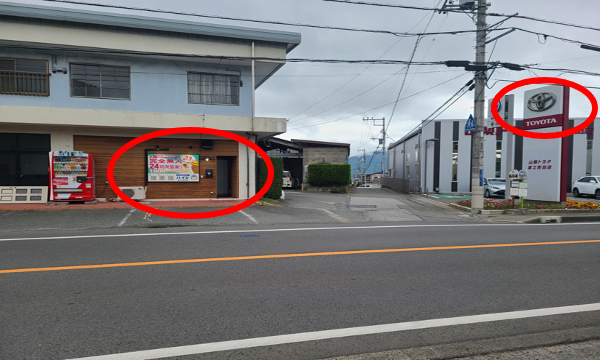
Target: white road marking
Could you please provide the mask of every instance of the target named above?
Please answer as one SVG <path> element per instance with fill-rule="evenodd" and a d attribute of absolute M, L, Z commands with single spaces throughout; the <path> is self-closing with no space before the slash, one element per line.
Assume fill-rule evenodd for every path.
<path fill-rule="evenodd" d="M 446 318 L 388 324 L 358 327 L 319 331 L 244 339 L 158 349 L 72 359 L 73 360 L 131 360 L 154 359 L 169 357 L 181 356 L 265 346 L 270 346 L 310 341 L 314 341 L 337 338 L 423 329 L 489 322 L 537 317 L 595 311 L 600 311 L 600 302 L 590 304 L 537 309 Z"/>
<path fill-rule="evenodd" d="M 12 211 L 14 212 L 9 212 L 4 214 L 0 214 L 0 217 L 2 217 L 10 215 L 16 213 L 16 211 Z"/>
<path fill-rule="evenodd" d="M 46 240 L 69 239 L 98 238 L 123 237 L 163 236 L 168 235 L 191 235 L 214 234 L 242 233 L 253 232 L 276 232 L 299 231 L 319 231 L 342 230 L 371 229 L 415 228 L 455 227 L 465 228 L 472 227 L 509 227 L 514 228 L 526 226 L 574 226 L 579 227 L 587 225 L 593 225 L 598 226 L 599 222 L 590 222 L 588 223 L 574 223 L 530 224 L 526 223 L 520 224 L 509 223 L 505 224 L 453 224 L 401 225 L 390 225 L 358 226 L 327 227 L 309 228 L 288 228 L 266 229 L 223 230 L 188 232 L 175 232 L 165 233 L 159 232 L 147 233 L 125 234 L 86 235 L 46 237 L 20 238 L 14 238 L 0 239 L 0 242 L 7 241 Z"/>
<path fill-rule="evenodd" d="M 136 211 L 136 209 L 132 209 L 123 219 L 118 225 L 118 227 L 121 227 L 127 220 L 132 214 L 132 213 Z"/>
<path fill-rule="evenodd" d="M 241 210 L 239 212 L 244 215 L 251 220 L 254 224 L 258 224 L 258 221 L 253 217 L 245 212 Z"/>
<path fill-rule="evenodd" d="M 343 223 L 348 223 L 349 221 L 349 220 L 343 217 L 339 216 L 328 210 L 321 208 L 318 209 L 326 213 L 331 217 Z"/>

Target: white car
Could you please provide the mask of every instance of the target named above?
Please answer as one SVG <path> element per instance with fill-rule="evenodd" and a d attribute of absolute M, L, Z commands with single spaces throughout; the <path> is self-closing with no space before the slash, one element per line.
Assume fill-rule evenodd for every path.
<path fill-rule="evenodd" d="M 506 184 L 505 179 L 501 178 L 483 178 L 484 186 L 484 197 L 487 198 L 494 196 L 505 197 L 505 190 Z"/>
<path fill-rule="evenodd" d="M 595 196 L 595 198 L 600 200 L 600 176 L 583 176 L 573 183 L 572 192 L 574 197 L 579 197 L 583 195 L 590 195 Z"/>
<path fill-rule="evenodd" d="M 358 188 L 372 188 L 374 187 L 370 184 L 362 184 L 358 186 L 356 187 Z"/>
<path fill-rule="evenodd" d="M 283 187 L 286 188 L 292 188 L 293 186 L 293 179 L 290 171 L 283 171 Z"/>

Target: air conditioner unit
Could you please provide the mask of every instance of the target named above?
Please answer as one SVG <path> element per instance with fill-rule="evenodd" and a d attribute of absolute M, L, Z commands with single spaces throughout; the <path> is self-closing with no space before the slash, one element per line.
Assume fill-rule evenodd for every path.
<path fill-rule="evenodd" d="M 134 200 L 142 200 L 146 198 L 146 193 L 144 187 L 119 187 L 125 194 L 126 195 Z"/>

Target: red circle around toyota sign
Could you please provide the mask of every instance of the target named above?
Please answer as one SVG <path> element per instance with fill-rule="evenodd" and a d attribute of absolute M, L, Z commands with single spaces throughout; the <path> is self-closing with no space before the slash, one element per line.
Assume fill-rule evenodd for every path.
<path fill-rule="evenodd" d="M 574 82 L 568 80 L 552 77 L 540 77 L 536 78 L 531 78 L 518 81 L 503 88 L 493 99 L 490 105 L 492 114 L 497 123 L 506 130 L 520 136 L 541 139 L 549 139 L 560 138 L 578 133 L 590 125 L 596 117 L 598 112 L 598 104 L 596 99 L 590 91 L 584 87 Z M 567 86 L 583 93 L 588 99 L 592 106 L 592 110 L 590 116 L 581 124 L 573 128 L 563 131 L 547 133 L 540 133 L 519 129 L 505 122 L 500 116 L 497 109 L 497 105 L 500 99 L 510 91 L 523 86 L 540 83 L 547 84 L 547 83 Z"/>
<path fill-rule="evenodd" d="M 211 218 L 226 215 L 243 209 L 253 204 L 266 194 L 272 184 L 274 177 L 274 172 L 273 165 L 267 154 L 257 145 L 251 141 L 241 136 L 226 131 L 208 128 L 196 127 L 180 127 L 160 130 L 152 132 L 131 140 L 118 150 L 112 157 L 108 165 L 107 174 L 108 181 L 110 186 L 117 196 L 130 205 L 145 212 L 164 217 L 184 219 L 194 219 Z M 123 154 L 134 146 L 151 139 L 158 137 L 177 134 L 189 134 L 187 133 L 208 134 L 226 138 L 242 143 L 258 153 L 265 162 L 267 167 L 268 173 L 267 179 L 265 184 L 258 193 L 249 199 L 237 205 L 224 209 L 214 211 L 197 213 L 188 213 L 169 211 L 157 209 L 137 202 L 124 194 L 122 190 L 118 187 L 114 178 L 114 168 L 118 160 Z"/>

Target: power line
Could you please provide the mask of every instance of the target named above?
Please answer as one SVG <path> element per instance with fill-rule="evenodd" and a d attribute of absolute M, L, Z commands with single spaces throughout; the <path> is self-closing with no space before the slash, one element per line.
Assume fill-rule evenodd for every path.
<path fill-rule="evenodd" d="M 308 125 L 291 128 L 288 130 L 291 130 L 309 127 L 320 125 L 328 123 L 340 121 L 351 117 L 355 117 L 369 112 L 380 108 L 380 106 L 363 112 L 355 114 L 334 119 Z M 398 101 L 402 101 L 404 100 L 420 94 L 434 88 L 442 85 L 451 81 L 467 74 L 467 72 L 464 73 L 445 81 L 426 89 L 416 93 L 412 94 L 401 99 Z M 381 108 L 392 104 L 396 102 L 395 101 L 382 105 Z"/>
<path fill-rule="evenodd" d="M 430 8 L 426 7 L 402 5 L 375 3 L 362 1 L 340 0 L 322 0 L 328 2 L 334 2 L 351 4 L 358 5 L 365 5 L 383 7 L 388 7 L 417 10 L 453 12 L 462 13 L 462 10 Z M 502 17 L 510 17 L 534 21 L 559 25 L 578 28 L 597 31 L 600 31 L 600 28 L 583 25 L 568 23 L 552 20 L 544 19 L 521 15 L 511 15 L 496 13 L 487 13 L 487 16 Z"/>
<path fill-rule="evenodd" d="M 496 82 L 507 82 L 514 83 L 520 80 L 516 80 L 500 79 L 495 79 Z M 588 89 L 600 89 L 600 87 L 589 86 L 581 85 L 582 86 Z M 493 86 L 492 84 L 492 88 L 495 84 L 495 82 Z"/>
<path fill-rule="evenodd" d="M 585 45 L 597 47 L 599 45 L 597 45 L 586 43 L 576 40 L 560 37 L 553 35 L 528 30 L 516 27 L 512 28 L 526 33 L 534 34 L 538 36 L 543 36 L 545 39 L 549 37 L 549 38 L 553 38 L 561 41 L 575 44 L 580 45 Z"/>
<path fill-rule="evenodd" d="M 389 127 L 394 115 L 399 99 L 404 88 L 405 83 L 408 76 L 408 72 L 410 64 L 406 67 L 406 71 L 399 91 L 389 120 L 388 119 L 387 127 Z M 418 47 L 422 38 L 418 36 L 414 46 L 413 51 L 409 59 L 410 62 L 412 62 L 416 53 Z M 424 30 L 426 31 L 432 20 L 435 14 L 435 11 L 433 11 L 431 17 Z M 441 2 L 441 0 L 438 2 L 438 6 Z M 384 134 L 385 132 L 385 123 L 384 125 Z M 385 158 L 385 149 L 383 149 L 384 153 Z"/>
<path fill-rule="evenodd" d="M 308 110 L 322 102 L 333 95 L 339 91 L 362 74 L 372 66 L 370 64 L 365 68 L 358 74 L 334 91 L 328 95 L 307 108 L 287 120 L 289 121 Z M 382 54 L 376 59 L 380 59 L 394 47 L 403 39 L 400 38 Z M 412 31 L 426 16 L 425 16 L 416 24 L 408 31 Z M 396 75 L 394 74 L 389 77 Z"/>
<path fill-rule="evenodd" d="M 27 46 L 21 45 L 1 45 L 0 48 L 9 49 L 33 49 L 45 51 L 59 51 L 72 52 L 95 53 L 112 54 L 133 55 L 175 57 L 197 59 L 208 59 L 221 61 L 226 60 L 232 61 L 241 60 L 245 60 L 266 61 L 284 63 L 329 63 L 352 64 L 406 65 L 410 64 L 414 65 L 433 66 L 446 65 L 446 61 L 417 62 L 413 61 L 397 60 L 356 60 L 332 59 L 286 58 L 288 59 L 261 57 L 244 57 L 224 56 L 202 55 L 150 52 L 146 52 L 123 50 L 97 49 L 96 48 L 84 49 L 78 49 L 62 47 Z M 561 68 L 555 69 L 538 67 L 534 65 L 517 65 L 524 69 L 547 71 L 556 71 L 566 73 L 581 75 L 600 76 L 600 73 L 590 72 L 582 70 Z M 492 63 L 480 63 L 483 65 L 494 67 L 499 66 L 497 61 Z M 499 65 L 506 67 L 503 62 Z"/>
<path fill-rule="evenodd" d="M 363 92 L 348 100 L 344 101 L 344 102 L 334 106 L 327 109 L 308 116 L 298 119 L 287 122 L 291 122 L 300 121 L 313 116 L 318 115 L 338 107 L 347 103 L 361 96 L 377 87 L 387 81 L 391 78 L 391 76 L 386 79 L 378 83 L 372 87 Z"/>
<path fill-rule="evenodd" d="M 65 0 L 42 0 L 48 2 L 65 3 L 70 4 L 119 9 L 150 12 L 156 13 L 188 16 L 215 19 L 237 21 L 269 24 L 312 28 L 332 30 L 337 30 L 381 34 L 385 34 L 403 37 L 408 37 L 434 35 L 456 35 L 466 33 L 474 33 L 474 30 L 463 30 L 440 33 L 417 33 L 397 32 L 385 30 L 379 30 L 352 28 L 330 26 L 310 24 L 282 22 L 278 21 L 262 20 L 234 17 L 193 13 L 189 12 L 183 12 L 135 7 L 109 4 L 104 4 Z M 505 29 L 496 29 L 500 31 Z"/>

